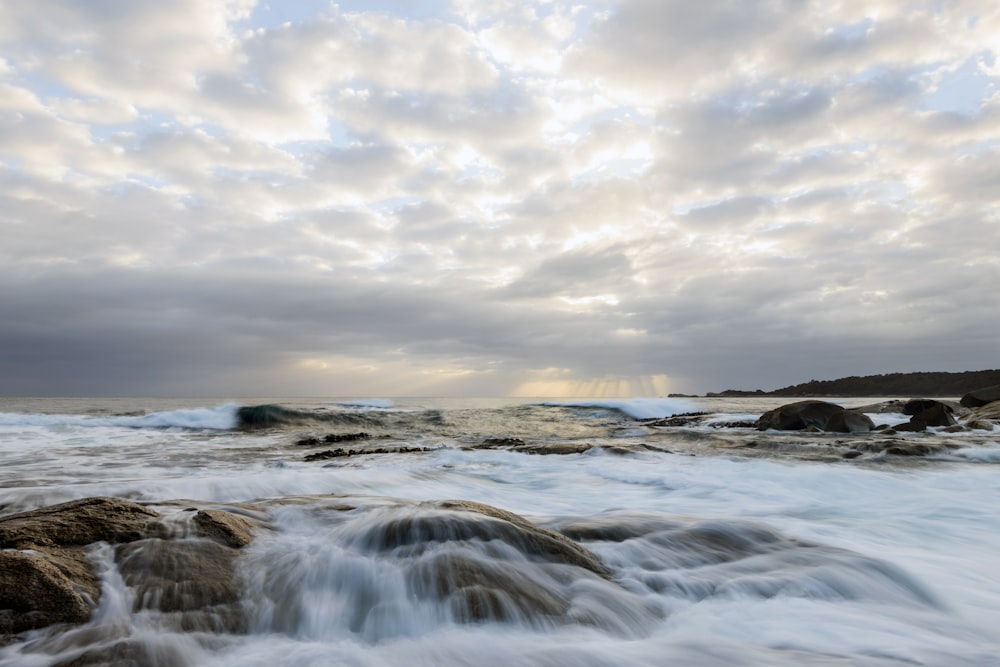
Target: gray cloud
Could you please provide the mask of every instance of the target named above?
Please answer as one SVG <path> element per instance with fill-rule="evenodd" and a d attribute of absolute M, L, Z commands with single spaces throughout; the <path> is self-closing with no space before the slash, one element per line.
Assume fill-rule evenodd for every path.
<path fill-rule="evenodd" d="M 0 311 L 0 392 L 8 394 L 305 394 L 508 393 L 545 379 L 576 386 L 618 377 L 634 382 L 665 373 L 678 391 L 771 387 L 817 378 L 890 371 L 975 369 L 995 365 L 999 233 L 995 33 L 1000 11 L 984 0 L 937 8 L 910 2 L 842 3 L 782 0 L 696 5 L 679 1 L 606 0 L 584 3 L 459 2 L 373 13 L 352 2 L 280 25 L 263 24 L 252 0 L 217 2 L 0 4 Z M 979 103 L 945 104 L 939 97 L 949 89 L 982 90 Z"/>

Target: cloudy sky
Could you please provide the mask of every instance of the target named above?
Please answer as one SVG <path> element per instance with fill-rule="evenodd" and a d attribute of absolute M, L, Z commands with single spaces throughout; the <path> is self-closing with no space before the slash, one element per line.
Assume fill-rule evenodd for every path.
<path fill-rule="evenodd" d="M 1000 6 L 993 0 L 396 0 L 41 0 L 0 4 L 0 393 L 11 395 L 635 395 L 763 388 L 864 373 L 1000 368 Z"/>

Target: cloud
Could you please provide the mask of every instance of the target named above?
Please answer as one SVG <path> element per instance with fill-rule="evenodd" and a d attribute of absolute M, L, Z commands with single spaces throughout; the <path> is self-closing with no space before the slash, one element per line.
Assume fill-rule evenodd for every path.
<path fill-rule="evenodd" d="M 990 366 L 998 317 L 997 215 L 999 10 L 986 0 L 966 0 L 939 7 L 913 2 L 833 3 L 775 0 L 704 5 L 667 1 L 389 3 L 289 4 L 271 10 L 251 1 L 145 0 L 133 3 L 7 3 L 0 6 L 0 268 L 0 393 L 283 394 L 508 393 L 529 387 L 691 391 L 781 386 L 806 379 L 890 371 L 975 369 Z"/>

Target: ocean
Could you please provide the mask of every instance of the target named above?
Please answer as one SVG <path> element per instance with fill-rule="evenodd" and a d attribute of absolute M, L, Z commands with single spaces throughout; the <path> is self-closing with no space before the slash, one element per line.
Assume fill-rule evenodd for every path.
<path fill-rule="evenodd" d="M 613 665 L 780 666 L 995 666 L 1000 657 L 1000 431 L 901 433 L 892 438 L 931 445 L 924 456 L 897 456 L 870 444 L 887 435 L 759 432 L 744 424 L 789 399 L 758 398 L 540 399 L 259 399 L 222 403 L 180 399 L 0 398 L 0 517 L 95 495 L 129 499 L 170 516 L 190 504 L 235 512 L 265 524 L 234 561 L 240 629 L 229 629 L 166 609 L 135 589 L 119 551 L 97 544 L 91 551 L 103 591 L 90 623 L 25 631 L 0 645 L 0 666 L 30 667 L 103 664 L 179 666 L 609 666 Z M 694 424 L 671 427 L 649 421 L 689 412 L 709 413 Z M 905 415 L 873 414 L 875 422 L 902 423 Z M 834 401 L 853 407 L 880 400 L 852 398 Z"/>

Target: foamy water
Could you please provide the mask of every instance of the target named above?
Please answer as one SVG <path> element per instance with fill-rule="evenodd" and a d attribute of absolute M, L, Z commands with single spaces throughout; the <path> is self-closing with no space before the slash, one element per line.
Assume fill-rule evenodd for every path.
<path fill-rule="evenodd" d="M 718 421 L 759 413 L 758 403 L 655 399 L 633 402 L 553 402 L 549 405 L 507 405 L 502 401 L 426 402 L 381 400 L 298 402 L 290 423 L 260 430 L 236 431 L 237 405 L 145 407 L 144 414 L 110 414 L 96 402 L 52 406 L 74 412 L 10 411 L 0 414 L 0 511 L 6 514 L 75 498 L 106 494 L 156 504 L 180 498 L 225 504 L 249 502 L 274 525 L 241 552 L 238 568 L 249 625 L 246 634 L 180 632 L 149 611 L 138 611 L 110 547 L 95 546 L 92 557 L 102 575 L 104 594 L 91 625 L 54 634 L 39 630 L 0 650 L 0 665 L 54 665 L 74 659 L 85 649 L 129 638 L 162 665 L 836 665 L 1000 665 L 1000 476 L 1000 437 L 982 434 L 958 441 L 947 457 L 923 460 L 824 461 L 761 455 L 732 444 L 776 436 L 738 429 L 719 442 L 696 430 L 662 432 L 636 420 L 698 409 L 719 410 Z M 540 563 L 502 540 L 463 526 L 385 543 L 386 525 L 404 521 L 448 526 L 453 517 L 433 504 L 452 498 L 500 507 L 570 537 L 593 552 L 610 573 L 608 579 L 574 566 Z M 422 453 L 369 455 L 306 463 L 296 441 L 304 435 L 347 431 L 363 418 L 375 445 L 420 445 Z M 493 600 L 488 615 L 432 590 L 448 563 L 471 563 L 474 570 L 511 577 L 511 596 Z M 558 456 L 471 447 L 491 436 L 600 444 L 584 453 Z M 542 591 L 554 607 L 537 614 L 514 591 Z"/>

